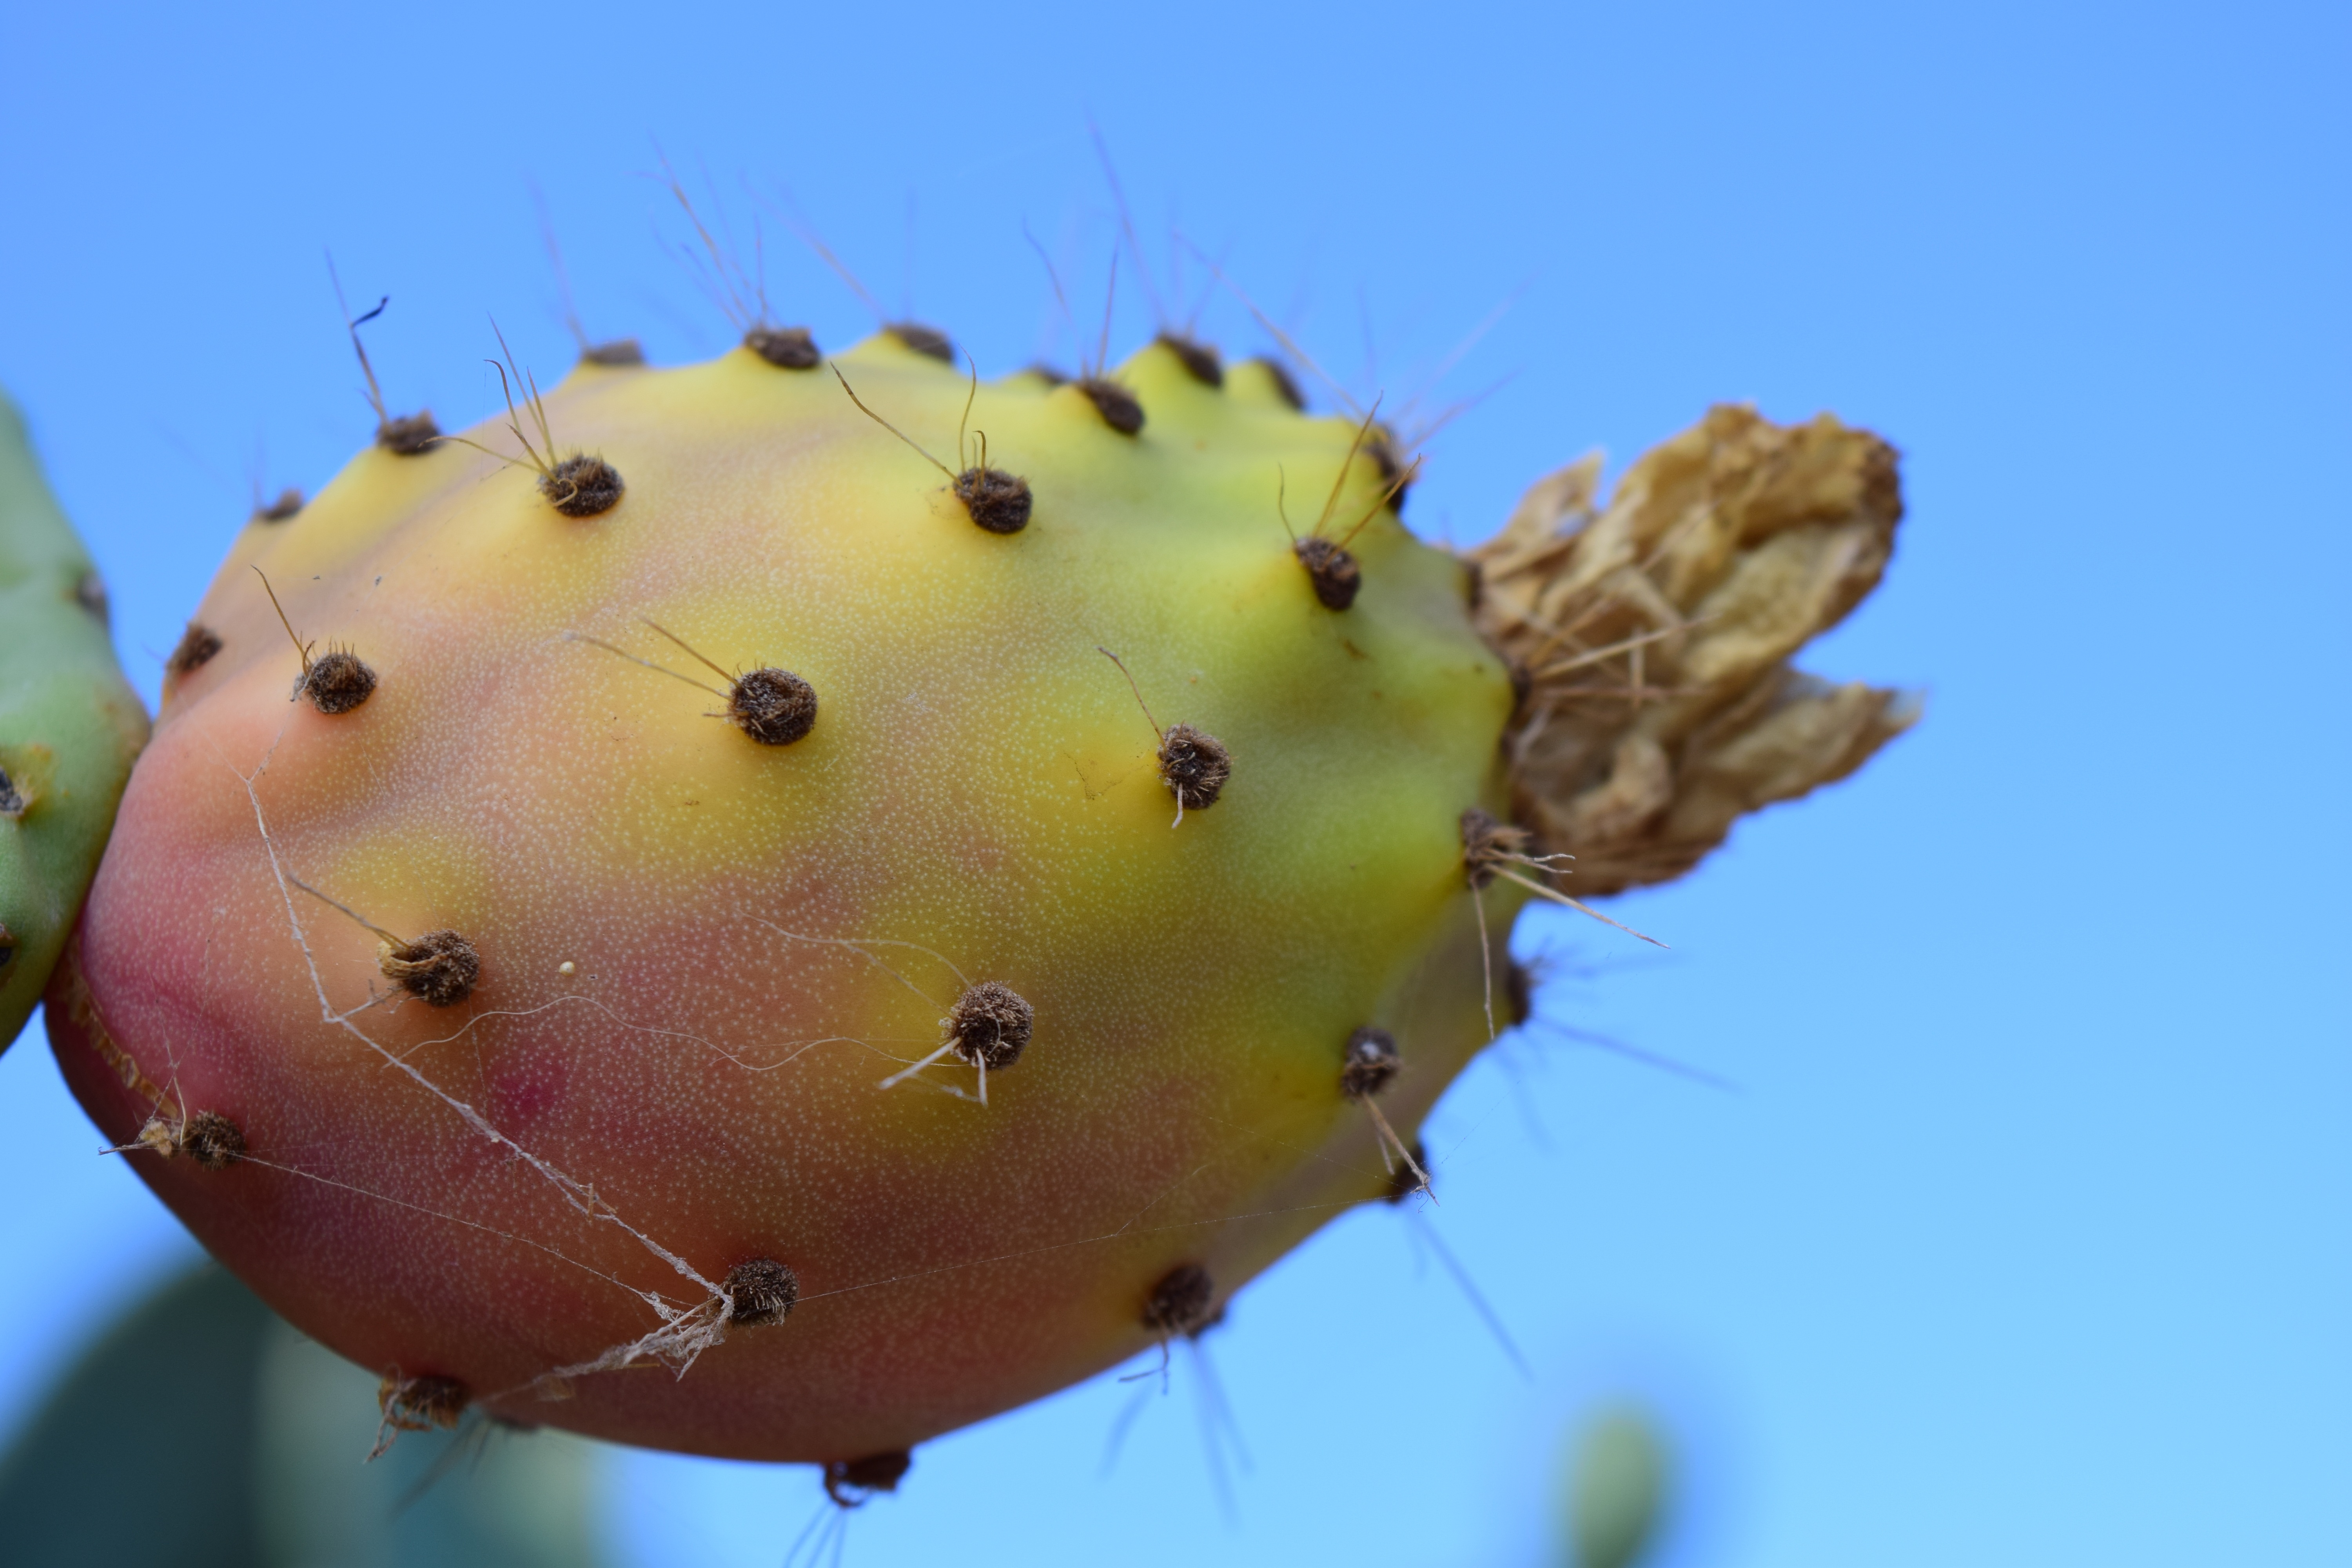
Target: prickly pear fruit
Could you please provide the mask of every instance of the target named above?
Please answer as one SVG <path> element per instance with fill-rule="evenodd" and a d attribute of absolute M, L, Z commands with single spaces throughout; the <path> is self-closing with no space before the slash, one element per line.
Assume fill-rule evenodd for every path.
<path fill-rule="evenodd" d="M 12 1042 L 40 997 L 96 868 L 130 771 L 148 731 L 146 710 L 124 680 L 112 652 L 103 584 L 42 479 L 19 411 L 0 394 L 0 1050 Z"/>
<path fill-rule="evenodd" d="M 420 452 L 369 449 L 292 519 L 250 525 L 197 613 L 219 651 L 175 680 L 49 1009 L 56 1050 L 87 1109 L 210 1247 L 306 1331 L 382 1373 L 388 1426 L 436 1425 L 469 1400 L 517 1419 L 708 1454 L 828 1462 L 848 1487 L 894 1486 L 910 1444 L 1053 1390 L 1213 1320 L 1233 1290 L 1347 1205 L 1394 1193 L 1414 1126 L 1490 1032 L 1499 960 L 1481 949 L 1554 864 L 1505 822 L 1514 675 L 1473 623 L 1474 571 L 1407 533 L 1392 508 L 1405 477 L 1368 426 L 1302 415 L 1279 374 L 1154 343 L 1107 379 L 971 384 L 895 331 L 823 363 L 747 349 L 675 371 L 583 365 L 534 412 L 533 477 L 497 460 L 529 426 L 482 427 Z M 567 453 L 593 458 L 610 504 L 567 515 Z M 1352 575 L 1341 605 L 1325 580 L 1343 555 Z"/>

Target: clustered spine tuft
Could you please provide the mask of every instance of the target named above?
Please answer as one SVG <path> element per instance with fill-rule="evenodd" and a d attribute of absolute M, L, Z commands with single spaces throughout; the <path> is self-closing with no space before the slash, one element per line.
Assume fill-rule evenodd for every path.
<path fill-rule="evenodd" d="M 948 333 L 934 327 L 912 321 L 889 323 L 884 330 L 914 353 L 952 365 L 956 353 L 955 344 Z"/>
<path fill-rule="evenodd" d="M 742 1326 L 762 1326 L 783 1322 L 799 1300 L 800 1286 L 796 1274 L 786 1264 L 762 1256 L 736 1264 L 726 1276 L 722 1288 L 730 1304 L 730 1321 Z"/>
<path fill-rule="evenodd" d="M 299 488 L 286 487 L 275 500 L 266 504 L 257 504 L 253 516 L 255 521 L 265 523 L 280 523 L 290 520 L 301 510 L 305 503 L 305 497 Z"/>
<path fill-rule="evenodd" d="M 104 579 L 94 568 L 81 573 L 76 580 L 72 594 L 73 601 L 103 626 L 110 624 L 110 603 Z"/>
<path fill-rule="evenodd" d="M 1145 423 L 1145 414 L 1141 404 L 1131 391 L 1116 382 L 1096 375 L 1071 384 L 1092 403 L 1106 425 L 1120 435 L 1133 437 L 1139 434 Z"/>
<path fill-rule="evenodd" d="M 220 652 L 224 645 L 218 635 L 198 622 L 190 621 L 186 626 L 182 638 L 165 662 L 166 673 L 174 679 L 184 679 L 206 663 Z"/>
<path fill-rule="evenodd" d="M 377 446 L 396 456 L 414 457 L 430 453 L 441 440 L 442 433 L 428 409 L 410 416 L 383 418 L 374 436 Z"/>
<path fill-rule="evenodd" d="M 215 1110 L 201 1110 L 182 1119 L 159 1113 L 149 1118 L 131 1146 L 169 1157 L 185 1155 L 205 1171 L 219 1172 L 241 1161 L 249 1150 L 241 1128 L 228 1117 Z"/>
<path fill-rule="evenodd" d="M 1353 1032 L 1346 1045 L 1339 1086 L 1346 1098 L 1360 1102 L 1372 1100 L 1385 1091 L 1401 1071 L 1401 1059 L 1395 1037 L 1386 1030 L 1366 1025 Z"/>
<path fill-rule="evenodd" d="M 798 371 L 813 370 L 821 363 L 822 357 L 810 331 L 806 328 L 755 326 L 745 333 L 742 342 L 744 346 L 768 363 L 781 369 Z"/>
<path fill-rule="evenodd" d="M 994 468 L 969 467 L 952 479 L 951 488 L 975 524 L 990 533 L 1010 535 L 1028 526 L 1034 500 L 1026 479 Z"/>
<path fill-rule="evenodd" d="M 1482 808 L 1472 807 L 1462 812 L 1459 822 L 1466 881 L 1474 890 L 1489 887 L 1504 867 L 1522 862 L 1527 858 L 1532 837 L 1526 829 L 1502 822 Z"/>
<path fill-rule="evenodd" d="M 1305 411 L 1306 400 L 1296 380 L 1281 363 L 1270 357 L 1260 356 L 1252 362 L 1260 367 L 1271 380 L 1278 396 L 1296 411 Z"/>
<path fill-rule="evenodd" d="M 639 342 L 632 337 L 583 346 L 580 355 L 581 363 L 609 368 L 627 368 L 644 366 L 647 362 Z"/>
<path fill-rule="evenodd" d="M 1389 1173 L 1385 1188 L 1381 1195 L 1381 1201 L 1392 1205 L 1401 1205 L 1417 1193 L 1427 1189 L 1428 1157 L 1423 1142 L 1416 1138 L 1408 1147 L 1406 1158 L 1395 1163 Z"/>
<path fill-rule="evenodd" d="M 744 733 L 763 745 L 784 746 L 804 738 L 813 729 L 817 714 L 818 697 L 811 684 L 794 673 L 772 667 L 763 667 L 734 679 L 729 695 L 728 716 Z"/>
<path fill-rule="evenodd" d="M 898 1449 L 849 1460 L 828 1461 L 824 1468 L 823 1483 L 829 1499 L 841 1509 L 859 1508 L 875 1494 L 894 1492 L 911 1467 L 911 1453 L 907 1449 Z"/>
<path fill-rule="evenodd" d="M 576 452 L 541 476 L 538 488 L 560 514 L 575 519 L 599 515 L 619 503 L 625 487 L 619 472 L 602 458 Z"/>
<path fill-rule="evenodd" d="M 1144 1326 L 1164 1336 L 1193 1333 L 1209 1323 L 1214 1291 L 1213 1281 L 1206 1268 L 1189 1261 L 1169 1270 L 1150 1288 L 1139 1317 Z"/>
<path fill-rule="evenodd" d="M 444 1376 L 404 1376 L 395 1369 L 385 1373 L 379 1384 L 378 1398 L 383 1426 L 394 1430 L 415 1431 L 454 1427 L 470 1401 L 469 1392 L 460 1380 Z"/>
<path fill-rule="evenodd" d="M 1161 332 L 1155 341 L 1170 351 L 1192 377 L 1202 385 L 1214 389 L 1223 386 L 1224 374 L 1221 359 L 1214 348 L 1172 332 Z"/>
<path fill-rule="evenodd" d="M 428 931 L 412 942 L 397 943 L 388 941 L 379 943 L 379 968 L 384 975 L 429 1005 L 439 1008 L 458 1005 L 470 995 L 479 978 L 480 960 L 473 943 L 458 932 L 446 929 Z"/>
<path fill-rule="evenodd" d="M 954 1055 L 968 1064 L 992 1071 L 1012 1067 L 1028 1045 L 1034 1032 L 1034 1010 L 1030 1003 L 1002 983 L 983 981 L 967 989 L 953 1005 L 947 1021 Z"/>
<path fill-rule="evenodd" d="M 350 712 L 365 703 L 375 689 L 379 680 L 373 669 L 349 649 L 333 649 L 310 662 L 296 684 L 296 695 L 307 699 L 321 715 L 335 716 Z"/>
<path fill-rule="evenodd" d="M 1177 797 L 1181 810 L 1203 811 L 1216 803 L 1232 775 L 1232 756 L 1221 741 L 1189 723 L 1171 724 L 1163 736 L 1157 758 L 1163 784 Z"/>
<path fill-rule="evenodd" d="M 1525 1025 L 1532 1016 L 1535 981 L 1528 967 L 1514 957 L 1507 963 L 1504 986 L 1507 1012 L 1511 1026 L 1517 1027 Z"/>
<path fill-rule="evenodd" d="M 1414 471 L 1407 469 L 1399 461 L 1391 436 L 1383 428 L 1374 428 L 1364 444 L 1364 450 L 1379 468 L 1382 484 L 1391 490 L 1386 504 L 1401 517 L 1407 495 L 1414 478 Z"/>
<path fill-rule="evenodd" d="M 1350 609 L 1361 587 L 1361 569 L 1353 553 L 1333 541 L 1314 534 L 1297 541 L 1293 550 L 1307 571 L 1317 599 L 1325 607 L 1336 612 Z"/>

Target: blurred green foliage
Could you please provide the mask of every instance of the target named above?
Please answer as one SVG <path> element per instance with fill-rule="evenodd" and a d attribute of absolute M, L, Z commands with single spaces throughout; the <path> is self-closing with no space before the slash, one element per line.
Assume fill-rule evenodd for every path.
<path fill-rule="evenodd" d="M 180 1568 L 593 1568 L 606 1561 L 594 1527 L 603 1455 L 594 1444 L 560 1433 L 520 1431 L 470 1414 L 455 1432 L 408 1433 L 375 1462 L 363 1462 L 377 1436 L 376 1377 L 299 1335 L 226 1272 L 210 1265 L 170 1283 L 109 1331 L 68 1371 L 0 1459 L 0 1558 L 32 1568 L 158 1560 Z"/>
<path fill-rule="evenodd" d="M 1567 1563 L 1570 1568 L 1633 1568 L 1648 1559 L 1664 1534 L 1673 1490 L 1673 1461 L 1665 1440 L 1644 1413 L 1629 1405 L 1602 1410 L 1584 1426 L 1574 1444 L 1567 1480 Z"/>

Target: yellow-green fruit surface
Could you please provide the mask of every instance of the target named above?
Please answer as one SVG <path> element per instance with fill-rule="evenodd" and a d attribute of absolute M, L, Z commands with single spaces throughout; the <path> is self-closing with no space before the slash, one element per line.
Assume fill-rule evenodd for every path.
<path fill-rule="evenodd" d="M 1276 508 L 1309 527 L 1350 450 L 1351 426 L 1295 413 L 1256 366 L 1208 387 L 1157 346 L 1117 372 L 1149 416 L 1136 437 L 1111 430 L 1082 391 L 1026 375 L 979 387 L 970 425 L 1034 492 L 1033 521 L 1009 536 L 976 528 L 938 469 L 856 408 L 829 371 L 782 371 L 743 351 L 679 370 L 582 368 L 546 398 L 556 443 L 608 459 L 627 488 L 602 516 L 560 517 L 531 474 L 452 443 L 418 458 L 367 450 L 292 520 L 249 527 L 196 614 L 222 651 L 174 683 L 50 1005 L 56 1049 L 79 1095 L 110 1138 L 206 1110 L 236 1123 L 247 1156 L 224 1169 L 145 1150 L 129 1158 L 205 1244 L 306 1332 L 388 1375 L 452 1379 L 500 1415 L 634 1442 L 743 1458 L 835 1460 L 893 1449 L 1048 1393 L 1150 1347 L 1154 1285 L 1191 1263 L 1225 1297 L 1342 1208 L 1391 1190 L 1370 1117 L 1339 1090 L 1343 1047 L 1362 1025 L 1395 1034 L 1403 1071 L 1380 1103 L 1403 1136 L 1487 1035 L 1459 814 L 1496 801 L 1509 679 L 1470 626 L 1465 570 L 1380 510 L 1353 542 L 1364 586 L 1344 613 L 1319 605 Z M 837 360 L 865 404 L 952 467 L 969 383 L 886 337 Z M 589 640 L 726 689 L 648 620 L 730 672 L 779 666 L 817 692 L 814 730 L 791 745 L 762 746 L 719 714 L 724 700 Z M 954 1058 L 882 1087 L 940 1044 L 948 1008 L 976 982 L 1009 985 L 1035 1009 L 1026 1053 L 986 1081 Z M 456 1006 L 428 1007 L 386 981 L 373 926 L 403 938 L 455 930 L 479 952 L 479 984 Z M 1159 775 L 1154 721 L 1196 725 L 1231 750 L 1232 779 L 1213 806 L 1183 814 Z M 355 652 L 379 679 L 362 705 L 332 716 L 289 695 L 302 668 L 255 566 L 303 639 Z M 756 1258 L 787 1265 L 801 1298 L 782 1322 L 712 1333 L 728 1270 Z M 1350 526 L 1381 494 L 1379 465 L 1358 452 L 1332 515 Z M 520 455 L 500 422 L 468 435 Z"/>

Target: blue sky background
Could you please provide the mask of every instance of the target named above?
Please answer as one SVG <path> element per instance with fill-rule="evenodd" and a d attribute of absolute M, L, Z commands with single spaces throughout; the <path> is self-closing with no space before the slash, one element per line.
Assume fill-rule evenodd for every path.
<path fill-rule="evenodd" d="M 2246 3 L 2220 5 L 632 7 L 11 6 L 0 19 L 0 371 L 112 585 L 119 643 L 144 691 L 263 479 L 315 489 L 371 432 L 320 255 L 331 246 L 354 299 L 393 296 L 370 341 L 393 400 L 462 424 L 495 406 L 486 311 L 543 373 L 572 357 L 527 182 L 544 189 L 591 331 L 640 335 L 661 362 L 715 354 L 731 335 L 666 247 L 682 236 L 649 180 L 656 142 L 749 225 L 754 189 L 803 213 L 886 301 L 950 328 L 992 374 L 1060 342 L 1025 221 L 1097 310 L 1114 223 L 1086 122 L 1107 134 L 1165 289 L 1171 228 L 1215 256 L 1350 386 L 1404 392 L 1504 300 L 1517 303 L 1441 383 L 1439 402 L 1507 382 L 1438 439 L 1412 521 L 1465 542 L 1492 530 L 1528 480 L 1596 444 L 1622 463 L 1726 398 L 1789 420 L 1829 407 L 1901 446 L 1911 510 L 1885 588 L 1807 659 L 1820 672 L 1925 687 L 1927 721 L 1854 782 L 1752 822 L 1696 877 L 1621 910 L 1676 947 L 1639 962 L 1600 928 L 1529 918 L 1519 946 L 1562 955 L 1542 1013 L 1724 1074 L 1735 1094 L 1540 1036 L 1466 1077 L 1432 1122 L 1444 1207 L 1351 1215 L 1243 1296 L 1209 1346 L 1254 1465 L 1220 1506 L 1183 1358 L 1105 1476 L 1107 1437 L 1141 1385 L 1103 1382 L 922 1448 L 905 1491 L 854 1520 L 852 1563 L 1542 1562 L 1564 1434 L 1596 1402 L 1632 1394 L 1668 1413 L 1688 1465 L 1683 1565 L 2352 1563 L 2351 1071 L 2344 964 L 2352 354 L 2352 11 Z M 193 1249 L 79 1118 L 37 1034 L 0 1061 L 14 1158 L 0 1224 L 0 1430 L 116 1305 Z M 616 1455 L 608 1493 L 635 1563 L 777 1562 L 817 1501 L 810 1473 Z M 766 270 L 780 312 L 840 345 L 871 325 L 856 298 L 769 222 Z M 1537 1369 L 1523 1382 L 1417 1237 L 1423 1222 L 1468 1266 Z M 1211 294 L 1201 331 L 1238 353 L 1263 340 L 1232 299 Z M 1116 343 L 1139 343 L 1150 320 L 1124 268 Z"/>

